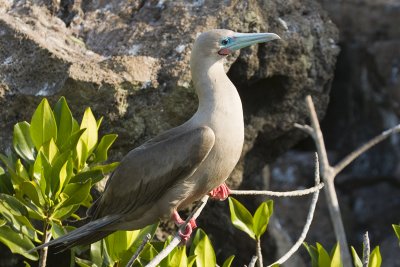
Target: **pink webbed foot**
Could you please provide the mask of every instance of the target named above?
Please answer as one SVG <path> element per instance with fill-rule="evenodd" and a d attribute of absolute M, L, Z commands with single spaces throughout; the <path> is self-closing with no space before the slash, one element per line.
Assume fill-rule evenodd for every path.
<path fill-rule="evenodd" d="M 182 240 L 185 244 L 189 239 L 193 230 L 193 229 L 197 228 L 197 225 L 194 219 L 190 219 L 183 232 L 179 230 L 179 234 L 182 239 Z M 176 210 L 175 209 L 171 217 L 177 226 L 180 226 L 186 222 L 180 217 L 179 213 Z"/>
<path fill-rule="evenodd" d="M 231 192 L 230 190 L 224 182 L 223 184 L 222 184 L 216 188 L 212 190 L 209 194 L 211 198 L 219 200 L 224 200 L 228 197 Z"/>

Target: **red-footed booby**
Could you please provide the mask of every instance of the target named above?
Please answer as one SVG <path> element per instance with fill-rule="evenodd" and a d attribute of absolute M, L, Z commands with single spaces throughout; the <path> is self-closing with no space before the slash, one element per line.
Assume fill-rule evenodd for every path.
<path fill-rule="evenodd" d="M 244 127 L 242 105 L 238 92 L 225 73 L 223 63 L 224 57 L 241 48 L 281 38 L 273 33 L 237 33 L 229 30 L 217 29 L 200 34 L 195 41 L 191 55 L 190 64 L 193 83 L 199 99 L 198 110 L 188 121 L 155 137 L 129 152 L 108 180 L 104 192 L 87 212 L 92 219 L 89 223 L 72 231 L 64 236 L 39 246 L 35 250 L 48 246 L 57 245 L 66 248 L 97 241 L 117 230 L 136 230 L 156 222 L 162 218 L 171 218 L 178 224 L 184 223 L 176 211 L 184 208 L 208 194 L 217 199 L 225 199 L 230 192 L 224 182 L 232 172 L 240 157 L 244 140 Z M 195 225 L 193 220 L 181 235 L 184 240 L 188 239 Z"/>

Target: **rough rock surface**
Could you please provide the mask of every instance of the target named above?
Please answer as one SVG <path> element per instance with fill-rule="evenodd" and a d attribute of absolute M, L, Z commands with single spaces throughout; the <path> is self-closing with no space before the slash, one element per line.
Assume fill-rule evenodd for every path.
<path fill-rule="evenodd" d="M 227 28 L 241 32 L 274 32 L 282 36 L 282 41 L 247 48 L 228 59 L 229 75 L 236 85 L 243 100 L 246 126 L 246 141 L 242 158 L 229 183 L 235 187 L 240 185 L 261 188 L 265 186 L 259 178 L 264 166 L 304 136 L 293 128 L 293 122 L 305 123 L 307 116 L 303 98 L 308 94 L 312 94 L 321 118 L 327 106 L 336 58 L 339 51 L 337 44 L 339 32 L 319 5 L 314 0 L 270 1 L 133 1 L 40 1 L 0 1 L 0 148 L 3 152 L 11 143 L 12 126 L 18 121 L 29 120 L 34 109 L 43 97 L 47 97 L 53 104 L 62 94 L 66 97 L 75 115 L 80 116 L 86 106 L 91 106 L 97 116 L 105 116 L 102 128 L 104 132 L 115 132 L 120 135 L 113 150 L 113 158 L 118 160 L 129 150 L 158 133 L 181 123 L 192 115 L 196 108 L 197 100 L 192 87 L 188 63 L 192 44 L 198 33 L 213 28 Z M 222 225 L 209 222 L 212 215 L 221 213 L 221 209 L 209 207 L 199 225 L 211 225 L 209 231 L 214 236 L 219 260 L 231 254 L 241 255 L 237 260 L 236 265 L 247 263 L 253 252 L 246 248 L 246 242 L 237 242 L 245 238 L 232 228 L 228 229 L 230 242 L 220 239 Z M 240 243 L 244 246 L 235 248 L 231 245 Z M 214 203 L 209 206 L 222 206 L 226 204 Z"/>

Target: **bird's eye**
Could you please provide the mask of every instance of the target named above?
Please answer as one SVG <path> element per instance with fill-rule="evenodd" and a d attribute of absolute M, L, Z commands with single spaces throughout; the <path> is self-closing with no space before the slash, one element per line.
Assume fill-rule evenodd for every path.
<path fill-rule="evenodd" d="M 221 45 L 223 45 L 223 46 L 227 45 L 231 42 L 231 38 L 227 37 L 229 38 L 226 38 L 221 41 Z"/>

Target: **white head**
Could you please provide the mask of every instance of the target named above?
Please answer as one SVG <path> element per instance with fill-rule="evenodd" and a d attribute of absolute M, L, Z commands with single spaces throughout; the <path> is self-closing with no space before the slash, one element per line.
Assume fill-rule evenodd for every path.
<path fill-rule="evenodd" d="M 221 59 L 239 49 L 245 47 L 255 44 L 260 43 L 267 42 L 276 39 L 280 39 L 280 37 L 273 33 L 237 33 L 230 30 L 220 29 L 215 29 L 210 31 L 202 33 L 196 38 L 192 52 L 192 61 L 195 56 L 198 62 L 199 59 L 205 59 L 217 61 Z"/>

